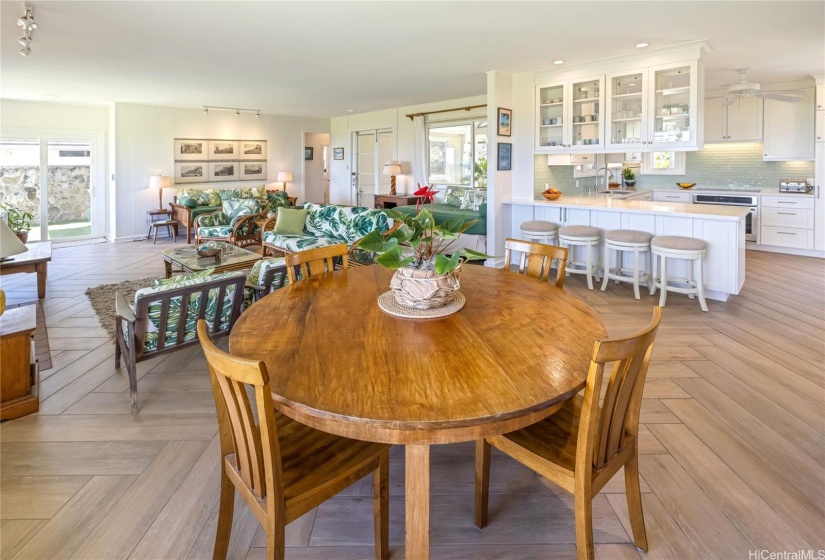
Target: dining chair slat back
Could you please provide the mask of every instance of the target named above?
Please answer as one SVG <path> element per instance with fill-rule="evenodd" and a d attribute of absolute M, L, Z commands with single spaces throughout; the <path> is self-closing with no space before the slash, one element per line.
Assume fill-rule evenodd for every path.
<path fill-rule="evenodd" d="M 335 270 L 336 259 L 341 261 L 341 269 L 348 269 L 348 248 L 346 244 L 339 244 L 303 251 L 288 253 L 285 258 L 289 282 L 294 284 L 299 278 L 306 279 Z"/>
<path fill-rule="evenodd" d="M 566 248 L 511 238 L 506 238 L 505 243 L 505 259 L 504 266 L 505 270 L 510 270 L 512 255 L 513 251 L 520 252 L 518 267 L 518 273 L 545 281 L 549 279 L 553 261 L 556 261 L 556 276 L 554 282 L 556 287 L 563 288 L 568 252 Z"/>

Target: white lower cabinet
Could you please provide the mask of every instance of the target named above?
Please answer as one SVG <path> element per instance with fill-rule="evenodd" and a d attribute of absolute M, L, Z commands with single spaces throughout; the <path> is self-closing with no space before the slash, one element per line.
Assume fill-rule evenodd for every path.
<path fill-rule="evenodd" d="M 761 196 L 760 211 L 760 244 L 763 245 L 814 250 L 814 230 L 815 218 L 814 214 L 815 198 L 810 195 L 800 195 L 796 196 Z"/>
<path fill-rule="evenodd" d="M 667 202 L 690 203 L 690 194 L 686 192 L 670 191 L 653 191 L 652 201 L 663 202 Z"/>

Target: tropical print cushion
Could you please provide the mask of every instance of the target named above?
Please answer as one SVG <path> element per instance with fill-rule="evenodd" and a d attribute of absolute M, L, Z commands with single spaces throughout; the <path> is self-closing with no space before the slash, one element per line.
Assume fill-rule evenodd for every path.
<path fill-rule="evenodd" d="M 260 212 L 261 208 L 261 203 L 256 199 L 239 199 L 224 200 L 222 207 L 223 212 L 229 219 L 229 225 L 233 226 L 243 217 Z"/>
<path fill-rule="evenodd" d="M 305 233 L 313 235 L 337 239 L 339 243 L 351 244 L 376 229 L 384 233 L 393 226 L 393 221 L 381 210 L 362 207 L 354 207 L 323 204 L 304 203 L 303 208 L 309 210 L 305 226 Z"/>
<path fill-rule="evenodd" d="M 196 225 L 199 227 L 207 227 L 224 226 L 229 225 L 231 220 L 228 215 L 223 212 L 215 212 L 207 215 L 202 215 L 197 218 Z"/>
<path fill-rule="evenodd" d="M 295 252 L 333 245 L 342 244 L 341 240 L 334 238 L 309 235 L 296 236 L 282 235 L 269 231 L 264 234 L 264 243 L 273 246 L 278 247 L 291 252 Z"/>
<path fill-rule="evenodd" d="M 135 293 L 134 308 L 137 309 L 139 300 L 149 298 L 147 333 L 144 343 L 144 351 L 152 351 L 158 348 L 159 329 L 161 320 L 162 304 L 158 301 L 151 301 L 152 295 L 157 294 L 187 286 L 192 286 L 210 281 L 244 275 L 243 271 L 235 271 L 221 274 L 216 274 L 203 278 L 184 280 L 162 285 L 142 288 Z M 177 341 L 178 328 L 183 296 L 178 296 L 169 300 L 169 306 L 165 336 L 165 346 L 175 345 Z M 200 311 L 202 292 L 197 292 L 189 295 L 186 320 L 184 327 L 184 342 L 192 340 L 197 336 L 196 326 Z M 235 296 L 243 297 L 243 294 L 235 294 L 234 286 L 226 287 L 220 319 L 219 331 L 228 330 L 232 307 Z M 205 306 L 205 318 L 210 325 L 214 322 L 218 306 L 219 287 L 208 291 Z"/>
<path fill-rule="evenodd" d="M 485 189 L 475 188 L 477 189 L 467 189 L 461 199 L 460 209 L 471 210 L 478 211 L 481 205 L 486 203 L 487 199 L 487 190 Z"/>
<path fill-rule="evenodd" d="M 220 206 L 222 201 L 218 192 L 214 190 L 210 190 L 212 191 L 208 191 L 208 206 Z"/>
<path fill-rule="evenodd" d="M 467 190 L 473 190 L 466 187 L 450 186 L 445 189 L 444 204 L 452 206 L 461 207 L 462 200 Z"/>
<path fill-rule="evenodd" d="M 284 285 L 289 281 L 286 277 L 285 259 L 282 257 L 268 257 L 257 261 L 247 276 L 247 285 L 244 291 L 244 310 L 254 303 L 254 289 L 249 285 L 262 286 L 266 272 L 274 268 L 280 268 L 281 270 L 275 273 L 272 285 L 277 286 L 281 285 L 282 275 Z"/>
<path fill-rule="evenodd" d="M 238 194 L 237 190 L 233 189 L 222 189 L 218 192 L 221 200 L 224 201 L 233 199 L 238 198 Z"/>
<path fill-rule="evenodd" d="M 209 237 L 230 237 L 235 226 L 207 226 L 205 227 L 197 227 L 197 235 L 202 238 Z"/>
<path fill-rule="evenodd" d="M 189 281 L 210 277 L 214 272 L 214 267 L 211 267 L 204 270 L 192 273 L 185 273 L 176 275 L 169 278 L 159 278 L 155 279 L 154 284 L 156 286 L 174 284 L 178 284 L 181 286 L 186 286 Z"/>

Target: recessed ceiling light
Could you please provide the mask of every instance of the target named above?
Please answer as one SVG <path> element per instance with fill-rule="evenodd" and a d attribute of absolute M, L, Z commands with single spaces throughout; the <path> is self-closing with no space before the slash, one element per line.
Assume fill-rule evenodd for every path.
<path fill-rule="evenodd" d="M 564 63 L 564 60 L 555 60 L 553 63 L 553 64 L 558 65 L 560 65 Z"/>
<path fill-rule="evenodd" d="M 649 43 L 645 42 L 640 42 L 635 45 L 636 48 L 645 48 L 649 46 Z"/>
<path fill-rule="evenodd" d="M 58 96 L 57 95 L 49 94 L 42 94 L 42 97 L 47 98 L 58 98 Z"/>
<path fill-rule="evenodd" d="M 349 113 L 353 113 L 355 111 L 352 109 L 347 109 L 348 114 Z"/>

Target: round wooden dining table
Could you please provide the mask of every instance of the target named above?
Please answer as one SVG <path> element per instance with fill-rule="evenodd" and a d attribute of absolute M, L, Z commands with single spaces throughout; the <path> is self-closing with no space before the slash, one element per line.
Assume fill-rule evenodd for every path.
<path fill-rule="evenodd" d="M 542 281 L 499 269 L 464 265 L 459 282 L 467 303 L 458 313 L 438 319 L 404 319 L 384 313 L 377 304 L 377 297 L 388 290 L 393 272 L 377 266 L 351 268 L 295 283 L 268 295 L 247 309 L 233 327 L 229 342 L 232 355 L 265 361 L 276 406 L 287 417 L 326 432 L 357 439 L 405 445 L 406 558 L 429 559 L 429 505 L 430 445 L 469 441 L 517 430 L 549 416 L 584 387 L 594 342 L 607 334 L 595 311 L 570 293 Z"/>

